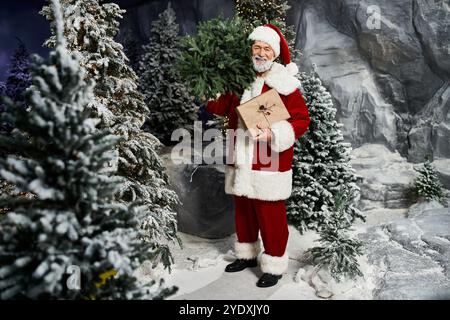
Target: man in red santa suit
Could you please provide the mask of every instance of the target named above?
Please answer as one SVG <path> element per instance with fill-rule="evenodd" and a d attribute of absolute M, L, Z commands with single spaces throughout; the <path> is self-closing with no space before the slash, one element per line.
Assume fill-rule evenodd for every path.
<path fill-rule="evenodd" d="M 285 201 L 292 193 L 292 167 L 294 142 L 302 136 L 308 128 L 310 121 L 307 107 L 300 91 L 300 82 L 295 76 L 298 72 L 297 66 L 290 62 L 290 52 L 286 41 L 279 29 L 275 25 L 267 24 L 255 28 L 248 38 L 254 41 L 251 48 L 254 69 L 257 75 L 256 80 L 245 90 L 240 98 L 233 93 L 225 93 L 206 103 L 206 110 L 215 114 L 228 117 L 229 127 L 233 133 L 229 140 L 232 144 L 233 163 L 225 165 L 225 193 L 234 195 L 235 209 L 235 223 L 237 238 L 235 245 L 235 252 L 237 259 L 226 267 L 226 272 L 237 272 L 249 267 L 255 267 L 259 264 L 263 273 L 257 283 L 260 288 L 274 286 L 287 270 L 289 256 L 286 249 L 289 235 L 286 212 Z M 271 89 L 275 89 L 279 94 L 290 115 L 289 119 L 273 123 L 270 128 L 260 129 L 258 136 L 253 139 L 248 136 L 236 133 L 245 128 L 235 109 L 239 105 Z M 259 239 L 260 232 L 265 251 L 261 253 L 261 243 Z M 281 63 L 273 61 L 280 56 Z"/>

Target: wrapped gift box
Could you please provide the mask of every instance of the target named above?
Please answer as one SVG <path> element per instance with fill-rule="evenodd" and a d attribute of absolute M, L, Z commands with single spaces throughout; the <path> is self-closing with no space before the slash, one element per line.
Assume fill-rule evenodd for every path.
<path fill-rule="evenodd" d="M 236 108 L 237 113 L 252 136 L 255 137 L 259 134 L 260 130 L 257 129 L 256 125 L 260 123 L 262 128 L 270 128 L 272 124 L 282 120 L 286 120 L 290 118 L 290 115 L 277 91 L 274 89 L 270 89 L 264 93 L 242 104 Z"/>

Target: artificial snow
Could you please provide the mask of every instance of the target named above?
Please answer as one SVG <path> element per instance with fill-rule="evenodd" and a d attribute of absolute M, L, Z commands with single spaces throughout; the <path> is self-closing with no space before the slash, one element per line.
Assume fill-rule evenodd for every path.
<path fill-rule="evenodd" d="M 348 235 L 362 241 L 364 256 L 357 257 L 363 277 L 336 282 L 326 269 L 317 270 L 306 251 L 317 244 L 318 234 L 310 230 L 301 235 L 293 226 L 289 225 L 289 239 L 287 247 L 289 254 L 289 265 L 287 271 L 275 286 L 267 288 L 260 288 L 255 285 L 262 273 L 259 267 L 246 269 L 236 273 L 228 273 L 224 271 L 226 265 L 234 261 L 234 245 L 236 233 L 222 239 L 210 240 L 179 232 L 183 245 L 183 249 L 173 243 L 171 249 L 175 262 L 171 273 L 159 266 L 155 268 L 147 265 L 147 269 L 141 268 L 138 278 L 144 280 L 165 278 L 165 285 L 174 285 L 179 288 L 178 292 L 166 299 L 183 300 L 216 300 L 220 299 L 231 300 L 249 299 L 264 300 L 318 300 L 427 299 L 450 299 L 450 216 L 450 209 L 434 201 L 400 207 L 403 202 L 398 200 L 393 207 L 385 201 L 376 201 L 376 191 L 372 190 L 368 199 L 371 203 L 363 212 L 366 217 L 366 222 L 358 221 Z M 399 192 L 385 187 L 385 183 L 406 186 L 414 176 L 413 166 L 405 161 L 398 153 L 391 153 L 381 145 L 366 145 L 359 149 L 354 149 L 356 172 L 371 179 L 366 186 L 375 183 L 381 185 L 380 194 L 389 198 L 389 192 Z M 377 164 L 382 166 L 386 171 L 374 169 Z M 382 177 L 388 173 L 391 177 Z"/>

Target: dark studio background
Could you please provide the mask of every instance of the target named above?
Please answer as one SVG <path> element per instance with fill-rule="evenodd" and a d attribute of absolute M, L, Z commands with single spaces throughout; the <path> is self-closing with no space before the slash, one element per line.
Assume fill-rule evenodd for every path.
<path fill-rule="evenodd" d="M 38 13 L 47 0 L 19 0 L 17 1 L 5 1 L 1 4 L 0 13 L 0 81 L 4 80 L 10 57 L 18 43 L 15 37 L 20 38 L 25 44 L 29 52 L 44 55 L 49 51 L 41 45 L 50 35 L 50 27 L 48 21 Z M 218 16 L 221 11 L 226 18 L 234 14 L 234 0 L 222 0 L 218 6 L 218 1 L 188 1 L 172 0 L 171 3 L 177 15 L 177 20 L 180 25 L 180 34 L 193 33 L 196 29 L 196 22 L 206 20 Z M 167 6 L 168 0 L 155 1 L 149 0 L 117 0 L 112 2 L 119 4 L 121 8 L 127 10 L 121 23 L 121 30 L 128 27 L 141 43 L 145 43 L 150 29 L 150 25 Z"/>

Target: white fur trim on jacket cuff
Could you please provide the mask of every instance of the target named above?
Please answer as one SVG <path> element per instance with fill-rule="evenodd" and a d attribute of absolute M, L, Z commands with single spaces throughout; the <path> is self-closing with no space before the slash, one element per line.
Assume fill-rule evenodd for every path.
<path fill-rule="evenodd" d="M 280 275 L 287 271 L 288 267 L 289 257 L 289 255 L 287 251 L 285 251 L 284 255 L 280 257 L 276 256 L 272 256 L 267 254 L 264 252 L 260 257 L 260 267 L 262 272 L 264 273 L 268 273 L 276 275 Z"/>
<path fill-rule="evenodd" d="M 272 134 L 273 132 L 272 138 L 272 142 L 271 140 L 270 146 L 273 151 L 280 152 L 284 151 L 290 148 L 295 142 L 295 133 L 292 126 L 287 120 L 282 120 L 275 123 L 271 126 Z"/>
<path fill-rule="evenodd" d="M 236 241 L 235 244 L 235 254 L 238 259 L 244 259 L 248 260 L 252 259 L 257 258 L 257 257 L 261 250 L 260 240 L 259 239 L 255 242 L 248 243 L 244 243 Z"/>

